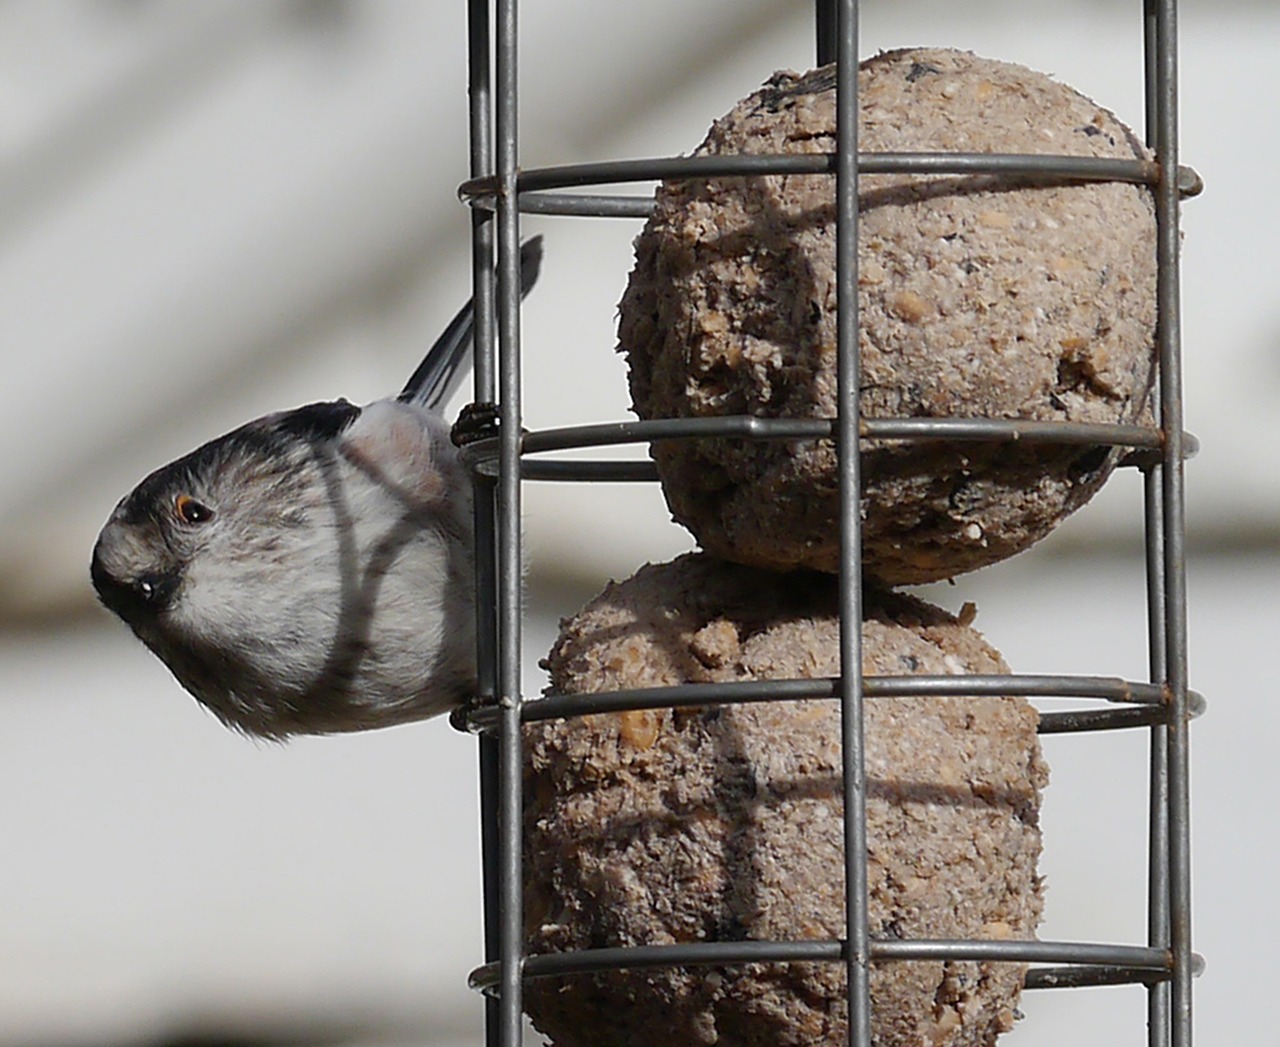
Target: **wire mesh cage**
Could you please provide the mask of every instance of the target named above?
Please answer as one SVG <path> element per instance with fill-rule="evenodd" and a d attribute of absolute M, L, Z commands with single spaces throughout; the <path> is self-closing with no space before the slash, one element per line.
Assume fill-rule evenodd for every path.
<path fill-rule="evenodd" d="M 1076 156 L 860 152 L 858 146 L 858 0 L 816 0 L 816 64 L 836 67 L 837 148 L 832 154 L 680 157 L 521 170 L 517 124 L 519 36 L 515 0 L 470 0 L 471 179 L 460 190 L 473 215 L 473 274 L 477 307 L 476 399 L 497 404 L 498 435 L 468 448 L 476 483 L 481 703 L 459 725 L 479 733 L 487 962 L 471 978 L 486 994 L 487 1043 L 513 1047 L 521 1042 L 522 989 L 527 979 L 629 968 L 807 961 L 843 965 L 847 975 L 848 1043 L 871 1044 L 871 966 L 925 960 L 981 960 L 1028 964 L 1025 987 L 1039 989 L 1134 983 L 1147 986 L 1147 1043 L 1190 1044 L 1192 979 L 1200 964 L 1190 945 L 1188 725 L 1205 703 L 1187 684 L 1182 464 L 1196 444 L 1183 430 L 1179 316 L 1179 206 L 1200 188 L 1195 173 L 1178 165 L 1176 8 L 1174 0 L 1143 0 L 1146 141 L 1154 160 L 1111 160 Z M 846 933 L 835 940 L 710 941 L 527 955 L 522 935 L 522 724 L 603 712 L 796 699 L 835 698 L 841 707 Z M 655 481 L 652 463 L 632 461 L 567 461 L 538 457 L 550 451 L 727 436 L 749 440 L 830 439 L 837 449 L 840 496 L 840 675 L 831 679 L 703 684 L 526 700 L 522 692 L 521 490 L 525 481 Z M 768 419 L 751 416 L 623 421 L 536 432 L 522 430 L 519 276 L 520 214 L 644 218 L 653 206 L 649 197 L 603 194 L 596 187 L 660 179 L 706 179 L 781 173 L 823 174 L 835 180 L 836 226 L 838 411 L 834 419 Z M 862 418 L 859 412 L 858 177 L 874 173 L 1003 175 L 1088 182 L 1121 181 L 1148 187 L 1156 216 L 1156 425 L 1125 425 L 977 418 Z M 1011 442 L 1117 448 L 1144 479 L 1149 680 L 1075 675 L 868 676 L 862 666 L 861 622 L 860 442 L 878 437 L 907 441 Z M 1137 727 L 1149 733 L 1148 939 L 1143 945 L 1068 941 L 873 939 L 868 918 L 864 699 L 928 695 L 969 697 L 1012 694 L 1045 699 L 1089 699 L 1090 707 L 1041 713 L 1040 733 L 1092 732 Z"/>

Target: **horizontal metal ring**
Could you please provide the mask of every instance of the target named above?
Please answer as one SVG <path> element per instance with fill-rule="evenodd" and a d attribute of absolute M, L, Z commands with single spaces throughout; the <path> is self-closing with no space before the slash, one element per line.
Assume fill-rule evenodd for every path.
<path fill-rule="evenodd" d="M 652 209 L 652 198 L 610 195 L 558 194 L 555 190 L 653 181 L 775 175 L 832 174 L 836 171 L 836 153 L 810 153 L 802 154 L 747 154 L 703 155 L 595 162 L 527 169 L 516 174 L 517 206 L 530 213 L 642 218 Z M 926 176 L 1001 176 L 1032 184 L 1068 181 L 1115 181 L 1157 186 L 1161 169 L 1157 161 L 1147 160 L 1041 154 L 944 153 L 923 152 L 859 152 L 857 162 L 859 174 L 912 174 Z M 485 176 L 464 181 L 458 188 L 459 199 L 481 209 L 495 210 L 500 187 L 496 176 Z M 1178 190 L 1183 199 L 1198 196 L 1203 189 L 1203 181 L 1192 168 L 1179 165 L 1177 175 Z"/>
<path fill-rule="evenodd" d="M 1118 984 L 1121 971 L 1130 975 L 1124 981 L 1168 980 L 1173 965 L 1170 951 L 1153 947 L 1096 943 L 1008 940 L 929 940 L 871 940 L 870 959 L 882 962 L 903 962 L 935 960 L 1057 964 L 1083 967 L 1108 980 L 1093 983 L 1080 978 L 1069 981 L 1056 970 L 1034 987 L 1042 988 L 1084 984 Z M 613 970 L 715 965 L 726 966 L 750 963 L 838 962 L 846 959 L 842 940 L 816 940 L 808 941 L 738 941 L 599 948 L 526 956 L 521 964 L 524 979 L 587 974 Z M 493 961 L 470 972 L 469 987 L 486 992 L 498 985 L 500 965 Z M 1196 957 L 1193 975 L 1203 970 L 1203 961 Z"/>
<path fill-rule="evenodd" d="M 1146 969 L 1121 966 L 1084 964 L 1082 965 L 1029 967 L 1023 986 L 1028 990 L 1066 988 L 1077 988 L 1141 983 L 1147 985 L 1166 980 L 1167 976 L 1162 972 L 1152 972 Z M 1193 978 L 1201 976 L 1205 968 L 1204 957 L 1197 953 L 1191 953 L 1191 966 Z"/>
<path fill-rule="evenodd" d="M 1090 699 L 1143 709 L 1102 709 L 1041 713 L 1042 733 L 1112 729 L 1155 724 L 1166 718 L 1169 701 L 1161 685 L 1129 681 L 1118 677 L 1035 674 L 987 674 L 871 676 L 863 678 L 863 695 L 868 699 L 926 696 L 962 699 L 976 697 L 1006 697 Z M 521 722 L 527 723 L 605 713 L 709 705 L 839 698 L 840 681 L 835 677 L 805 679 L 728 681 L 720 683 L 697 683 L 571 695 L 552 695 L 520 702 Z M 484 732 L 498 727 L 497 706 L 485 705 L 467 709 L 461 718 L 464 729 Z M 1207 704 L 1201 695 L 1193 691 L 1188 692 L 1189 713 L 1193 718 L 1202 714 Z"/>
<path fill-rule="evenodd" d="M 1016 442 L 1079 446 L 1111 446 L 1131 449 L 1124 461 L 1144 467 L 1159 464 L 1164 445 L 1163 431 L 1150 426 L 1067 422 L 1017 419 L 908 417 L 904 418 L 861 418 L 859 428 L 862 439 L 910 442 L 965 441 Z M 726 438 L 766 440 L 834 439 L 839 421 L 832 419 L 763 418 L 750 415 L 728 415 L 712 417 L 629 420 L 529 431 L 522 436 L 520 453 L 524 456 L 560 451 L 671 440 Z M 610 463 L 557 462 L 552 468 L 522 460 L 522 475 L 527 479 L 572 480 L 643 480 L 657 475 L 637 462 L 612 463 L 619 475 L 609 474 Z M 468 443 L 463 450 L 464 459 L 481 475 L 495 476 L 501 441 L 495 436 Z M 1199 450 L 1198 440 L 1191 433 L 1183 433 L 1184 454 L 1189 458 Z"/>

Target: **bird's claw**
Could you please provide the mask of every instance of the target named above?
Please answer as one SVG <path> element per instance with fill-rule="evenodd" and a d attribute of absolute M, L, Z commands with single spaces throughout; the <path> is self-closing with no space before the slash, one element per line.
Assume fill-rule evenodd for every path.
<path fill-rule="evenodd" d="M 487 402 L 472 403 L 465 406 L 451 429 L 451 438 L 454 445 L 460 448 L 498 435 L 499 423 L 499 411 L 497 403 Z"/>

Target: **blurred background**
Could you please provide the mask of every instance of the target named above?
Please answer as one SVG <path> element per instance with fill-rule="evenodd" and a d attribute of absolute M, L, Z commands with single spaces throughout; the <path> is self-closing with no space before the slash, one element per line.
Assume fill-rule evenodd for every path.
<path fill-rule="evenodd" d="M 464 4 L 399 0 L 3 0 L 0 4 L 0 349 L 7 365 L 0 454 L 0 1045 L 481 1044 L 481 1004 L 464 983 L 481 956 L 475 742 L 438 721 L 362 736 L 257 745 L 223 731 L 92 598 L 86 567 L 94 536 L 117 499 L 149 470 L 264 411 L 341 395 L 360 403 L 396 389 L 468 292 L 467 215 L 455 192 L 467 173 Z M 1272 255 L 1280 236 L 1273 101 L 1280 92 L 1280 8 L 1269 0 L 1185 0 L 1181 16 L 1182 159 L 1203 174 L 1208 191 L 1185 207 L 1184 315 L 1187 421 L 1205 448 L 1189 468 L 1191 682 L 1211 703 L 1193 732 L 1195 945 L 1209 960 L 1195 998 L 1201 1043 L 1245 1041 L 1267 1026 L 1277 906 L 1272 791 L 1280 784 L 1271 654 L 1280 625 L 1280 456 L 1273 413 L 1280 390 L 1280 298 Z M 812 6 L 804 0 L 653 0 L 637 5 L 543 0 L 523 6 L 521 131 L 524 166 L 689 152 L 716 118 L 775 70 L 813 64 Z M 1015 560 L 924 594 L 952 610 L 975 600 L 979 626 L 1016 669 L 1146 676 L 1140 478 L 1129 469 L 1051 538 Z M 1046 739 L 1054 779 L 1045 800 L 1046 938 L 1144 941 L 1145 733 Z M 1141 127 L 1141 3 L 1107 0 L 866 1 L 860 50 L 924 44 L 962 47 L 1050 72 Z M 524 227 L 547 235 L 542 283 L 525 307 L 527 421 L 532 428 L 627 417 L 625 366 L 613 351 L 615 310 L 629 271 L 633 220 L 536 219 Z M 613 578 L 691 547 L 653 487 L 530 485 L 526 494 L 530 554 L 527 692 L 537 694 L 555 625 Z M 1027 993 L 1011 1045 L 1145 1042 L 1142 989 Z"/>

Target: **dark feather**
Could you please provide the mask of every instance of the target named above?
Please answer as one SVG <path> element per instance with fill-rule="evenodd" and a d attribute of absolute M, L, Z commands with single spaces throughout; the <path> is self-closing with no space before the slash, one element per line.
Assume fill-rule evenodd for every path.
<path fill-rule="evenodd" d="M 275 416 L 272 427 L 279 432 L 308 442 L 330 440 L 343 433 L 361 413 L 361 409 L 343 398 L 335 401 L 312 403 Z"/>
<path fill-rule="evenodd" d="M 436 410 L 452 395 L 466 373 L 473 342 L 475 319 L 474 300 L 467 302 L 432 345 L 398 397 L 401 402 L 414 403 Z M 534 236 L 522 246 L 520 254 L 520 287 L 522 299 L 531 290 L 539 275 L 542 256 L 542 237 Z"/>

